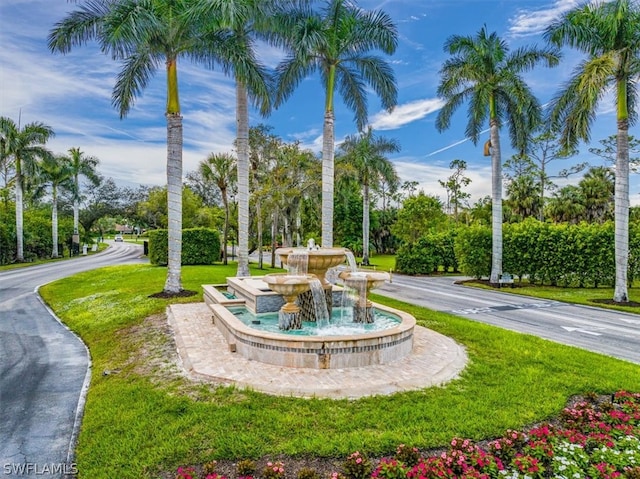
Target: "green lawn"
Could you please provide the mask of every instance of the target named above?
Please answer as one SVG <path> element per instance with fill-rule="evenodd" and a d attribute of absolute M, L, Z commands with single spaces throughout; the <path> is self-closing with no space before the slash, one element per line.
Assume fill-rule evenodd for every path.
<path fill-rule="evenodd" d="M 192 383 L 183 378 L 157 379 L 142 359 L 150 345 L 166 343 L 166 337 L 140 328 L 147 317 L 165 311 L 167 300 L 148 298 L 164 286 L 166 269 L 144 265 L 109 267 L 44 285 L 40 293 L 62 319 L 85 340 L 91 351 L 93 374 L 77 451 L 79 478 L 153 478 L 180 465 L 204 463 L 213 459 L 257 458 L 274 455 L 343 457 L 358 449 L 371 455 L 390 454 L 401 442 L 423 448 L 443 446 L 454 436 L 478 439 L 500 435 L 506 428 L 516 428 L 557 415 L 571 395 L 593 391 L 640 390 L 640 366 L 414 306 L 378 296 L 373 300 L 409 311 L 422 325 L 451 336 L 466 347 L 471 361 L 461 378 L 442 387 L 358 400 L 301 399 L 271 396 L 227 386 L 216 387 Z M 178 301 L 201 301 L 201 284 L 222 283 L 226 277 L 235 275 L 236 265 L 203 267 L 183 267 L 183 288 L 198 291 L 200 295 Z M 267 274 L 267 270 L 252 270 L 253 274 Z M 102 375 L 106 369 L 118 373 Z"/>

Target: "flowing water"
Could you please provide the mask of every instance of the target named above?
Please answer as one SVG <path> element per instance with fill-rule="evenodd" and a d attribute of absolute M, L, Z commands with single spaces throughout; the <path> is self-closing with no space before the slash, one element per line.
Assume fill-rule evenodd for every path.
<path fill-rule="evenodd" d="M 354 254 L 350 251 L 346 250 L 345 253 L 346 259 L 349 267 L 349 271 L 354 272 L 358 271 L 357 264 Z"/>
<path fill-rule="evenodd" d="M 304 251 L 295 251 L 289 254 L 287 258 L 287 269 L 290 275 L 306 275 L 308 272 L 308 259 L 309 257 L 308 252 L 303 250 Z"/>
<path fill-rule="evenodd" d="M 309 283 L 313 298 L 316 321 L 318 328 L 328 327 L 330 323 L 330 319 L 327 307 L 324 289 L 319 279 L 315 278 L 310 281 Z"/>

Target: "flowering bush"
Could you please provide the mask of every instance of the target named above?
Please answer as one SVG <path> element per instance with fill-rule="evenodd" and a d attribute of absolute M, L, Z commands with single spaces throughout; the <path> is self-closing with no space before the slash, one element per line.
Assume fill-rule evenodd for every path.
<path fill-rule="evenodd" d="M 399 445 L 393 458 L 383 459 L 374 470 L 369 459 L 356 450 L 344 462 L 344 475 L 334 471 L 329 479 L 545 479 L 640 479 L 640 393 L 617 392 L 610 402 L 599 403 L 595 395 L 562 411 L 559 425 L 543 424 L 525 432 L 509 430 L 500 438 L 490 441 L 485 449 L 468 439 L 454 438 L 446 451 L 437 456 L 423 458 L 417 449 Z M 263 472 L 264 479 L 284 479 L 284 467 L 281 462 L 273 463 L 269 462 Z M 193 467 L 182 467 L 177 470 L 176 479 L 198 479 Z M 213 473 L 204 479 L 226 479 Z M 238 474 L 248 478 L 254 471 L 249 474 Z"/>
<path fill-rule="evenodd" d="M 419 450 L 415 447 L 411 447 L 401 444 L 396 449 L 395 459 L 405 465 L 405 466 L 412 467 L 418 464 L 421 458 Z"/>
<path fill-rule="evenodd" d="M 284 466 L 282 462 L 278 461 L 279 462 L 267 462 L 266 466 L 263 468 L 262 475 L 263 479 L 284 479 L 285 472 L 284 470 Z"/>
<path fill-rule="evenodd" d="M 410 468 L 396 459 L 382 459 L 371 475 L 372 478 L 387 479 L 402 479 L 407 477 L 407 474 Z"/>
<path fill-rule="evenodd" d="M 359 452 L 357 450 L 347 458 L 343 466 L 344 474 L 347 479 L 367 479 L 372 472 L 372 466 L 368 458 Z"/>
<path fill-rule="evenodd" d="M 195 468 L 191 467 L 179 467 L 177 470 L 176 475 L 176 479 L 197 479 L 197 474 Z"/>
<path fill-rule="evenodd" d="M 256 463 L 249 459 L 245 459 L 238 462 L 236 468 L 238 479 L 252 479 L 255 474 L 256 470 Z"/>

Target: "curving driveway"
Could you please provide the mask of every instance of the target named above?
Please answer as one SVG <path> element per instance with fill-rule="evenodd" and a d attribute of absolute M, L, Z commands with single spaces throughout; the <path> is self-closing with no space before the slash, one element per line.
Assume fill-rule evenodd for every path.
<path fill-rule="evenodd" d="M 37 292 L 39 286 L 63 277 L 108 265 L 142 262 L 142 246 L 128 243 L 114 243 L 105 251 L 96 255 L 79 257 L 74 259 L 0 272 L 0 477 L 64 477 L 75 472 L 73 461 L 73 450 L 82 412 L 85 394 L 90 378 L 90 358 L 85 345 L 54 316 L 41 300 Z"/>

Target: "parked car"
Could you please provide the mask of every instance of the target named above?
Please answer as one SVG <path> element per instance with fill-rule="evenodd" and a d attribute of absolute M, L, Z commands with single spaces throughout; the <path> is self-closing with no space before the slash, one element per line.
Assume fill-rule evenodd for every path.
<path fill-rule="evenodd" d="M 119 235 L 115 235 L 114 240 L 116 242 L 123 242 L 124 240 L 122 235 L 118 234 Z"/>

